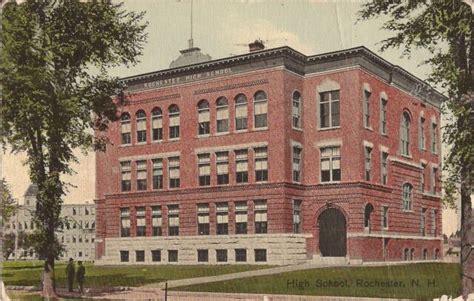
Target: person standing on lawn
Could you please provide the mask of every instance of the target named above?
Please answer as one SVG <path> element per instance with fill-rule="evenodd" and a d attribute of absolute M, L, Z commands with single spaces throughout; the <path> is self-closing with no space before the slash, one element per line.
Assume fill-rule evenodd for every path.
<path fill-rule="evenodd" d="M 69 292 L 72 292 L 73 290 L 73 286 L 75 274 L 75 266 L 74 262 L 72 258 L 71 259 L 70 257 L 69 262 L 66 268 L 66 272 L 68 281 L 68 288 Z"/>
<path fill-rule="evenodd" d="M 83 294 L 83 287 L 85 276 L 85 268 L 82 263 L 82 261 L 78 261 L 78 269 L 76 274 L 76 278 L 79 285 L 80 293 Z"/>

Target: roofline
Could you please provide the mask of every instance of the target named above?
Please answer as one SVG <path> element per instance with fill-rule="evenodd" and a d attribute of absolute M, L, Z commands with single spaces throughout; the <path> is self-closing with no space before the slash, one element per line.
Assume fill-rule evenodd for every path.
<path fill-rule="evenodd" d="M 436 94 L 438 98 L 447 99 L 447 97 L 435 89 L 427 82 L 414 75 L 398 65 L 393 64 L 383 58 L 371 50 L 364 46 L 358 46 L 346 49 L 308 56 L 288 46 L 282 46 L 280 47 L 260 50 L 252 52 L 213 60 L 184 66 L 159 70 L 135 75 L 121 78 L 119 79 L 125 83 L 137 80 L 143 80 L 162 75 L 168 75 L 209 67 L 241 60 L 245 60 L 263 56 L 268 56 L 277 53 L 282 53 L 286 52 L 294 57 L 298 57 L 306 62 L 315 61 L 361 53 L 374 60 L 389 69 L 396 72 L 412 81 L 422 84 L 431 88 Z"/>

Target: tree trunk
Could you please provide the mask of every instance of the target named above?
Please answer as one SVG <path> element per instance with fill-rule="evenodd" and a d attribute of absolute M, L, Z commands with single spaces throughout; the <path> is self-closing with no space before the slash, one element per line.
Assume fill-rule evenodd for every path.
<path fill-rule="evenodd" d="M 474 219 L 472 215 L 472 208 L 471 197 L 472 187 L 474 179 L 472 178 L 472 170 L 473 166 L 471 165 L 474 160 L 474 158 L 468 158 L 469 162 L 464 163 L 464 166 L 461 170 L 461 187 L 460 191 L 461 195 L 461 248 L 462 277 L 461 279 L 462 293 L 463 297 L 466 299 L 469 294 L 474 292 L 474 230 L 473 232 L 474 224 Z M 474 98 L 471 93 L 466 105 L 474 109 Z M 472 110 L 467 124 L 474 125 L 474 114 Z"/>
<path fill-rule="evenodd" d="M 57 298 L 54 285 L 54 258 L 52 266 L 50 260 L 46 260 L 45 263 L 43 274 L 43 288 L 42 295 L 49 300 L 49 298 Z"/>

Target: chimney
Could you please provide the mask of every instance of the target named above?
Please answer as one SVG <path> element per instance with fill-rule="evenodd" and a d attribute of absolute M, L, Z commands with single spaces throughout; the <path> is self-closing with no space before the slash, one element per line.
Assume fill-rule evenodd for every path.
<path fill-rule="evenodd" d="M 263 43 L 263 41 L 258 39 L 259 40 L 256 40 L 252 43 L 249 44 L 249 52 L 253 52 L 265 49 L 265 47 Z"/>

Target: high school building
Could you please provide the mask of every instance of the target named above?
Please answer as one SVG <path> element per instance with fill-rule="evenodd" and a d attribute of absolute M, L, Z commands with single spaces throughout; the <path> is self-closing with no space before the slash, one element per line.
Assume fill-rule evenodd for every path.
<path fill-rule="evenodd" d="M 112 124 L 106 134 L 111 142 L 106 152 L 97 154 L 97 225 L 96 254 L 99 263 L 194 264 L 245 263 L 286 264 L 322 260 L 327 256 L 359 261 L 433 260 L 441 257 L 440 148 L 440 104 L 444 97 L 422 81 L 401 68 L 390 63 L 363 47 L 310 56 L 303 55 L 289 47 L 265 49 L 260 41 L 250 44 L 250 53 L 212 61 L 191 44 L 173 64 L 170 69 L 124 78 L 131 94 L 128 104 L 122 107 L 121 120 Z"/>

